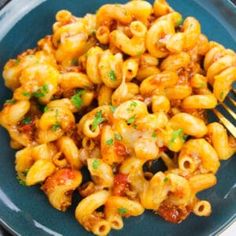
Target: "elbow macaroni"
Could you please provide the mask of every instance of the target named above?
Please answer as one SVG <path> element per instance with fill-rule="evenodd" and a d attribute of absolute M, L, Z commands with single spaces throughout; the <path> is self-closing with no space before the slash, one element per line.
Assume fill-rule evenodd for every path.
<path fill-rule="evenodd" d="M 142 215 L 146 208 L 153 211 L 169 222 L 180 223 L 192 212 L 198 216 L 209 216 L 212 210 L 209 201 L 197 199 L 196 194 L 215 185 L 217 181 L 216 174 L 220 166 L 220 160 L 227 160 L 235 153 L 236 143 L 219 122 L 210 123 L 202 117 L 203 111 L 216 107 L 219 102 L 223 102 L 236 78 L 236 53 L 209 39 L 201 33 L 201 26 L 197 19 L 190 17 L 183 19 L 180 13 L 173 10 L 165 0 L 155 0 L 153 6 L 149 2 L 135 0 L 124 4 L 108 4 L 101 6 L 95 14 L 87 14 L 83 17 L 73 16 L 69 11 L 61 10 L 56 15 L 56 21 L 52 28 L 52 34 L 40 40 L 36 49 L 26 51 L 6 63 L 3 72 L 4 84 L 13 91 L 13 98 L 6 101 L 0 113 L 0 124 L 9 132 L 12 147 L 18 150 L 15 156 L 15 167 L 20 183 L 30 186 L 39 184 L 54 208 L 64 212 L 71 204 L 72 193 L 81 195 L 82 199 L 78 204 L 75 211 L 75 218 L 87 230 L 97 235 L 108 235 L 111 229 L 120 230 L 124 225 L 123 218 Z M 168 170 L 154 172 L 150 166 L 159 159 L 163 161 Z M 81 169 L 87 167 L 90 180 L 83 179 Z M 177 217 L 170 212 L 179 212 Z"/>

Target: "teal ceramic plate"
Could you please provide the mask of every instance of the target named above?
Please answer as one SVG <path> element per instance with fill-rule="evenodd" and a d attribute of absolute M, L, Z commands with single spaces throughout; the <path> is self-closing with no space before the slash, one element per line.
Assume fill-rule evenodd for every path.
<path fill-rule="evenodd" d="M 74 207 L 72 207 L 65 213 L 61 213 L 51 207 L 42 191 L 38 187 L 27 188 L 19 185 L 15 177 L 14 164 L 14 153 L 9 146 L 9 139 L 6 131 L 0 128 L 0 223 L 14 234 L 27 236 L 38 235 L 62 235 L 66 236 L 89 235 L 76 221 L 74 217 L 74 209 L 78 200 L 74 199 Z M 61 9 L 68 9 L 78 16 L 82 16 L 86 13 L 95 11 L 101 5 L 108 2 L 126 2 L 122 0 L 46 0 L 36 0 L 32 1 L 26 0 L 12 0 L 0 13 L 0 71 L 2 71 L 4 65 L 9 58 L 14 57 L 21 52 L 36 45 L 37 40 L 51 32 L 51 27 L 54 21 L 54 16 L 57 11 Z M 192 235 L 214 235 L 218 233 L 233 222 L 236 217 L 236 206 L 235 202 L 236 196 L 236 156 L 228 161 L 222 162 L 221 167 L 218 173 L 218 184 L 213 188 L 203 193 L 200 197 L 208 200 L 212 203 L 213 213 L 210 217 L 202 218 L 192 215 L 185 221 L 179 225 L 175 225 L 165 222 L 159 217 L 148 211 L 140 217 L 132 218 L 125 220 L 125 225 L 122 231 L 112 231 L 111 235 L 147 236 L 162 235 Z M 202 31 L 211 39 L 218 41 L 229 48 L 236 49 L 236 9 L 230 1 L 226 0 L 169 0 L 169 2 L 176 10 L 181 12 L 185 16 L 191 15 L 197 17 L 200 21 L 202 25 Z M 0 81 L 0 102 L 2 105 L 4 100 L 10 97 L 10 92 L 5 88 L 2 79 Z"/>

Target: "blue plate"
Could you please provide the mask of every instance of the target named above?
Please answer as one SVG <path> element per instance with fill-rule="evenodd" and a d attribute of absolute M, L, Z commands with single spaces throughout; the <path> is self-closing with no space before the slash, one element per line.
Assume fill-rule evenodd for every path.
<path fill-rule="evenodd" d="M 62 213 L 54 209 L 50 206 L 46 197 L 38 186 L 29 188 L 24 187 L 18 184 L 15 176 L 14 163 L 14 152 L 9 146 L 9 139 L 6 131 L 0 128 L 0 141 L 1 145 L 0 158 L 0 220 L 3 225 L 14 234 L 27 236 L 38 235 L 62 235 L 66 236 L 89 235 L 76 221 L 74 217 L 74 210 L 78 200 L 74 199 L 74 204 L 66 213 Z M 68 9 L 78 16 L 82 16 L 88 12 L 93 12 L 101 5 L 107 2 L 119 2 L 124 3 L 124 0 L 116 0 L 112 1 L 104 0 L 72 0 L 68 1 L 64 0 L 51 1 L 39 0 L 30 1 L 26 0 L 12 0 L 0 13 L 0 71 L 2 71 L 4 65 L 8 59 L 14 57 L 21 52 L 36 45 L 37 40 L 46 35 L 51 33 L 51 27 L 54 21 L 54 17 L 56 12 L 61 9 Z M 236 216 L 236 206 L 235 202 L 236 196 L 236 157 L 222 163 L 221 167 L 217 175 L 218 179 L 218 185 L 200 195 L 200 198 L 207 199 L 212 203 L 213 213 L 210 217 L 203 218 L 192 215 L 185 221 L 178 225 L 171 224 L 166 222 L 159 217 L 148 211 L 140 217 L 126 219 L 124 229 L 120 231 L 113 230 L 110 235 L 121 235 L 140 236 L 147 235 L 151 236 L 158 235 L 192 235 L 212 235 L 220 232 L 227 226 L 233 222 Z M 179 11 L 185 16 L 191 15 L 197 17 L 200 21 L 202 25 L 202 30 L 210 39 L 218 41 L 229 48 L 236 49 L 236 9 L 230 1 L 224 0 L 168 0 L 172 7 Z M 2 78 L 0 81 L 0 103 L 11 96 L 9 91 L 4 86 Z"/>

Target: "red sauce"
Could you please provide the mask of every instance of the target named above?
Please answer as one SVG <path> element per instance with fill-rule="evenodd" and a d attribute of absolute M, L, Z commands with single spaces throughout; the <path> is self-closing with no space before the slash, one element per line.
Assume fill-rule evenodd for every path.
<path fill-rule="evenodd" d="M 161 147 L 159 149 L 160 154 L 162 152 L 163 152 L 167 151 L 167 147 L 165 146 Z"/>
<path fill-rule="evenodd" d="M 34 120 L 30 118 L 30 119 L 27 124 L 25 124 L 22 122 L 21 121 L 18 125 L 18 130 L 23 133 L 26 133 L 32 135 L 33 132 L 35 128 L 35 124 Z"/>
<path fill-rule="evenodd" d="M 32 132 L 33 128 L 33 124 L 31 122 L 30 124 L 22 125 L 19 129 L 21 132 L 26 133 Z"/>
<path fill-rule="evenodd" d="M 167 221 L 173 223 L 180 223 L 182 221 L 189 215 L 190 211 L 186 208 L 178 208 L 177 206 L 169 205 L 161 205 L 158 210 L 157 213 L 163 218 Z"/>
<path fill-rule="evenodd" d="M 66 169 L 61 169 L 56 172 L 52 175 L 47 178 L 43 186 L 43 190 L 48 193 L 54 191 L 55 187 L 59 185 L 64 185 L 69 181 L 74 179 L 75 178 L 75 174 L 73 170 L 65 168 Z"/>
<path fill-rule="evenodd" d="M 127 150 L 124 144 L 123 144 L 119 142 L 115 142 L 114 147 L 115 147 L 115 151 L 118 156 L 127 156 L 128 154 Z"/>
<path fill-rule="evenodd" d="M 125 193 L 125 191 L 128 186 L 128 176 L 123 174 L 120 174 L 120 173 L 116 175 L 115 174 L 114 181 L 113 193 L 114 195 L 123 196 Z"/>

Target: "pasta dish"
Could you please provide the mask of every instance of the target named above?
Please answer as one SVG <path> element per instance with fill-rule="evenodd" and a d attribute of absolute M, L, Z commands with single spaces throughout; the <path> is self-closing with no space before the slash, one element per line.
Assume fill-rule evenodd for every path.
<path fill-rule="evenodd" d="M 170 223 L 179 223 L 187 218 L 190 213 L 200 216 L 209 216 L 212 210 L 210 202 L 205 199 L 198 199 L 198 193 L 215 185 L 217 181 L 216 174 L 220 166 L 220 161 L 229 159 L 235 152 L 236 148 L 235 138 L 229 135 L 220 122 L 208 122 L 206 114 L 207 110 L 213 109 L 226 98 L 236 77 L 236 52 L 210 40 L 201 31 L 201 26 L 198 20 L 191 16 L 184 18 L 164 0 L 155 0 L 153 5 L 147 1 L 135 0 L 122 4 L 108 4 L 101 6 L 94 15 L 89 13 L 82 17 L 77 17 L 67 10 L 60 10 L 56 15 L 56 21 L 52 27 L 52 33 L 39 40 L 36 47 L 25 51 L 7 62 L 3 71 L 3 77 L 6 87 L 12 90 L 12 98 L 6 101 L 0 113 L 0 124 L 9 132 L 11 148 L 16 149 L 15 167 L 20 184 L 27 186 L 39 185 L 53 207 L 60 211 L 66 211 L 71 204 L 73 195 L 79 195 L 81 200 L 76 203 L 75 218 L 85 229 L 96 235 L 108 235 L 111 230 L 119 230 L 123 228 L 123 218 L 139 216 L 149 209 Z M 152 167 L 158 163 L 164 163 L 165 168 L 154 171 Z M 89 172 L 89 178 L 85 176 L 85 172 Z"/>

